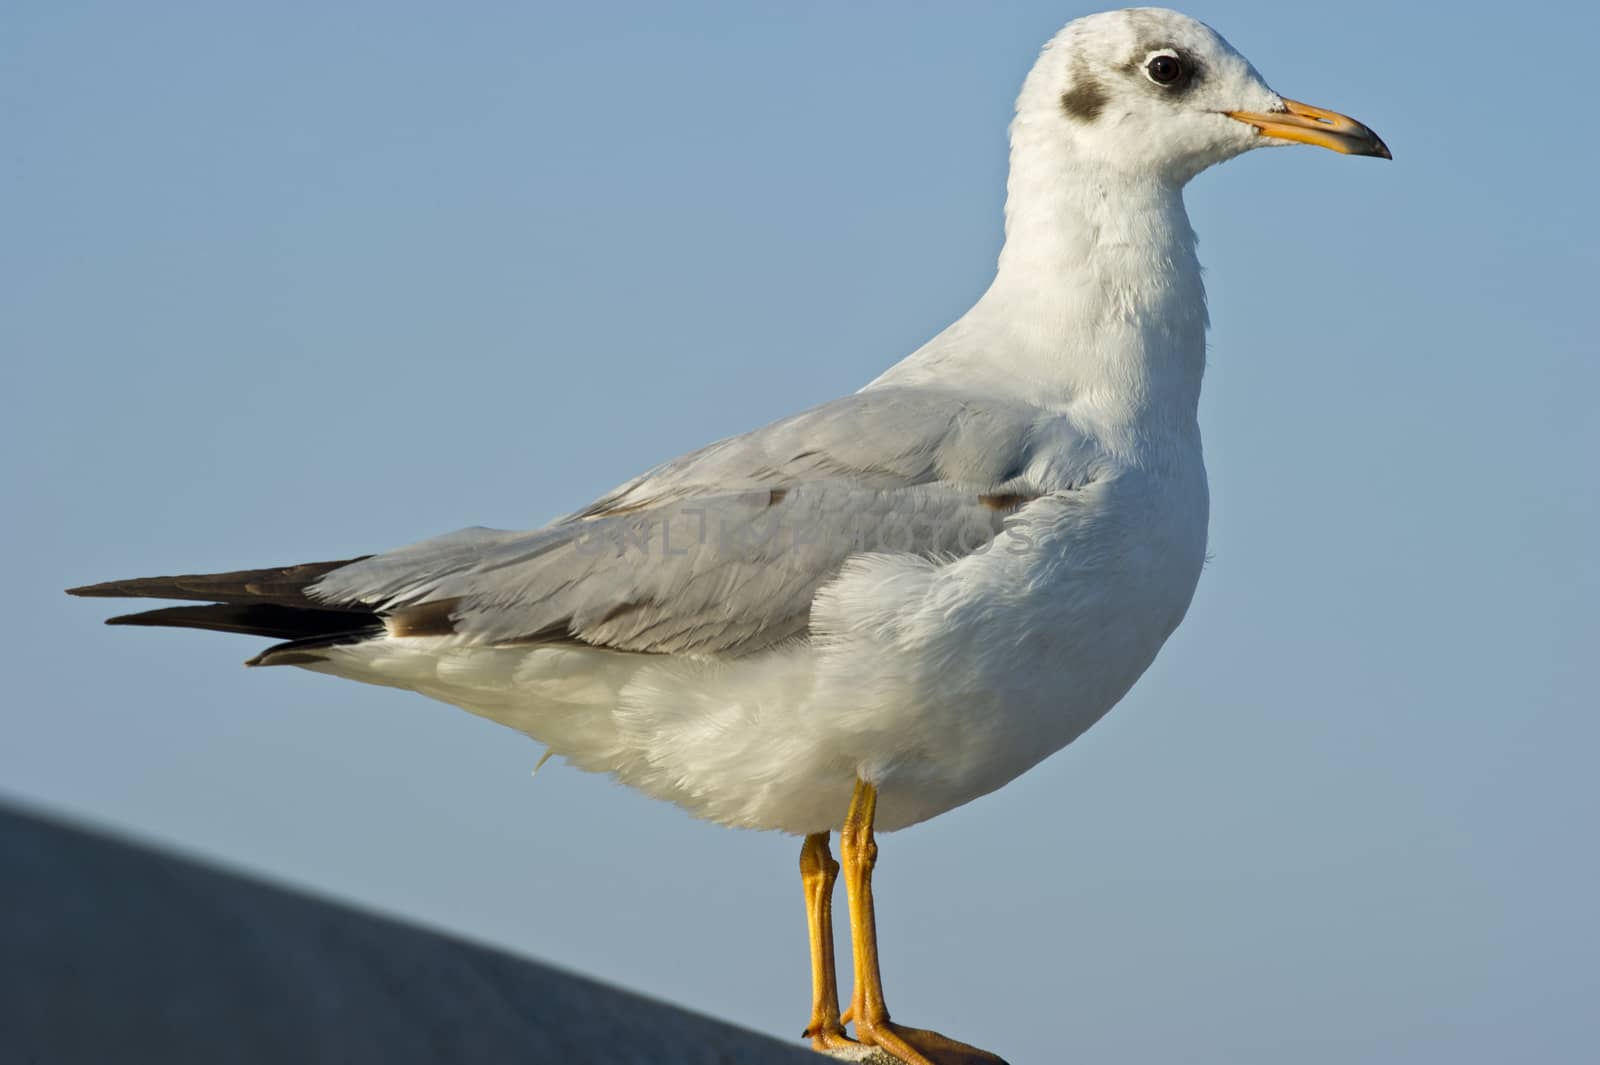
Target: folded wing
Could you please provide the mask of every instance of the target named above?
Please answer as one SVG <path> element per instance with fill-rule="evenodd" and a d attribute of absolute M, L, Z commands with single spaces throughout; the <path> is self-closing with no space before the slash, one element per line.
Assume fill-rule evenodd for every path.
<path fill-rule="evenodd" d="M 178 597 L 210 600 L 212 607 L 166 609 L 116 620 L 138 624 L 186 624 L 292 638 L 255 661 L 304 661 L 322 639 L 342 642 L 346 617 L 380 625 L 387 638 L 444 637 L 477 646 L 573 642 L 637 653 L 739 655 L 805 634 L 814 593 L 852 555 L 878 552 L 953 559 L 987 547 L 1011 515 L 1043 490 L 1028 478 L 1043 412 L 1034 407 L 956 397 L 930 390 L 885 388 L 858 393 L 684 456 L 623 485 L 576 514 L 527 533 L 473 528 L 363 559 L 276 571 L 121 582 L 77 590 L 79 594 Z M 297 629 L 295 610 L 314 621 Z M 294 572 L 289 582 L 261 575 Z"/>

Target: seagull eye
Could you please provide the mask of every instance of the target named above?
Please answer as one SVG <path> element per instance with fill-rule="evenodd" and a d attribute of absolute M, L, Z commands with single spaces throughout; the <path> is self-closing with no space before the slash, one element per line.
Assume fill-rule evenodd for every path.
<path fill-rule="evenodd" d="M 1167 54 L 1158 54 L 1149 59 L 1146 67 L 1147 73 L 1151 80 L 1161 85 L 1172 85 L 1184 75 L 1184 65 L 1178 57 Z"/>

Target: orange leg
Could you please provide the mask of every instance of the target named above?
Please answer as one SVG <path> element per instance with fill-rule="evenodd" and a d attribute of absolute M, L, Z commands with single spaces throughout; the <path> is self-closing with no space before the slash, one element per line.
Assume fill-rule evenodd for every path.
<path fill-rule="evenodd" d="M 806 904 L 810 942 L 813 1000 L 810 1022 L 802 1035 L 810 1039 L 817 1050 L 823 1051 L 857 1045 L 846 1034 L 841 1020 L 836 975 L 831 905 L 834 886 L 840 868 L 829 851 L 829 832 L 807 835 L 802 848 L 800 865 Z"/>
<path fill-rule="evenodd" d="M 841 855 L 849 903 L 855 980 L 850 1011 L 860 1043 L 879 1047 L 908 1065 L 1005 1065 L 997 1056 L 931 1031 L 892 1024 L 884 998 L 878 956 L 871 879 L 878 852 L 873 832 L 877 794 L 875 786 L 858 780 L 841 834 Z"/>

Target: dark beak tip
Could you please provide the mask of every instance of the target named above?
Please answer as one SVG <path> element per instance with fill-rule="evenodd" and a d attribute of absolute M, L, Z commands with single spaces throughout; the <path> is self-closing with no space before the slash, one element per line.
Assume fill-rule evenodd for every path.
<path fill-rule="evenodd" d="M 1358 123 L 1356 133 L 1358 138 L 1366 142 L 1362 148 L 1361 154 L 1373 157 L 1392 160 L 1393 156 L 1385 142 L 1375 131 L 1370 128 Z"/>

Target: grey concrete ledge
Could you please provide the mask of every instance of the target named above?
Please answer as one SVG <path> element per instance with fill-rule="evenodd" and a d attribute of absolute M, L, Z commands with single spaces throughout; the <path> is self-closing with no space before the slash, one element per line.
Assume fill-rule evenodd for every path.
<path fill-rule="evenodd" d="M 588 1065 L 810 1065 L 826 1060 L 804 1049 L 524 959 L 226 873 L 19 810 L 0 806 L 0 1060 L 56 1065 L 151 1062 L 163 1065 L 316 1065 L 505 1065 L 512 1062 Z"/>

